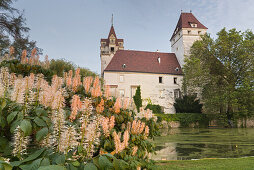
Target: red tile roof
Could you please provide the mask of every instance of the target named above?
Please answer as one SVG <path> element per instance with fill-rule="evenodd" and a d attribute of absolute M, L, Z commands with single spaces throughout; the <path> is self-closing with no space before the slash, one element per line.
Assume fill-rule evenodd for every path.
<path fill-rule="evenodd" d="M 105 71 L 109 71 L 128 72 L 133 72 L 152 73 L 171 74 L 182 75 L 182 71 L 180 66 L 174 53 L 149 52 L 144 51 L 124 50 L 118 50 L 107 67 L 106 67 Z M 160 58 L 160 63 L 158 62 L 158 58 Z M 180 69 L 178 70 L 178 72 L 176 68 Z M 124 66 L 125 63 L 125 68 Z"/>
<path fill-rule="evenodd" d="M 121 39 L 117 39 L 117 38 L 113 25 L 112 25 L 110 29 L 109 36 L 108 34 L 108 39 L 101 39 L 101 42 L 106 42 L 106 45 L 110 44 L 109 43 L 109 39 L 112 34 L 114 35 L 116 39 L 115 43 L 116 43 L 117 46 L 119 42 L 123 42 L 125 40 Z"/>
<path fill-rule="evenodd" d="M 209 29 L 206 27 L 197 20 L 195 16 L 191 13 L 181 13 L 180 17 L 178 21 L 177 25 L 171 38 L 172 39 L 178 32 L 180 30 L 183 28 L 192 28 L 205 29 Z M 197 27 L 191 27 L 190 23 L 194 23 L 197 24 Z"/>

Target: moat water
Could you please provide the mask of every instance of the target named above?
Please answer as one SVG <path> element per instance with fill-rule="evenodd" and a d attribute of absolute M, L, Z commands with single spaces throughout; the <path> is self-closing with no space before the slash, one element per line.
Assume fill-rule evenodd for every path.
<path fill-rule="evenodd" d="M 250 156 L 254 156 L 254 128 L 250 128 L 216 129 L 202 129 L 180 128 L 173 128 L 171 129 L 161 129 L 161 137 L 156 137 L 153 142 L 156 147 L 156 155 L 152 155 L 150 159 L 157 160 L 188 160 L 192 159 L 213 158 L 232 158 Z"/>

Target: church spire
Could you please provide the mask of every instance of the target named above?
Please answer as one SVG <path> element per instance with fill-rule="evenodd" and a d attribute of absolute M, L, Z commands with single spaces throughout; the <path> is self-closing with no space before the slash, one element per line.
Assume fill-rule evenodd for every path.
<path fill-rule="evenodd" d="M 113 25 L 113 14 L 112 12 L 111 24 L 112 27 Z"/>

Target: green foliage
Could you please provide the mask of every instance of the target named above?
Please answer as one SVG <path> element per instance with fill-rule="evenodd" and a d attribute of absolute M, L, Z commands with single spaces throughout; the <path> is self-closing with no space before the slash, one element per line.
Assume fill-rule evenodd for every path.
<path fill-rule="evenodd" d="M 162 110 L 161 106 L 159 105 L 152 104 L 148 104 L 145 109 L 145 110 L 149 109 L 153 111 L 153 113 L 157 114 L 158 113 L 163 113 Z"/>
<path fill-rule="evenodd" d="M 254 59 L 253 55 L 254 51 L 254 34 L 248 30 L 244 32 L 237 31 L 235 28 L 228 31 L 224 28 L 217 34 L 218 36 L 216 40 L 214 40 L 207 34 L 203 36 L 201 40 L 195 42 L 191 48 L 190 57 L 186 59 L 184 67 L 184 89 L 187 94 L 193 94 L 197 89 L 201 92 L 202 100 L 204 103 L 204 111 L 207 113 L 226 113 L 228 120 L 232 120 L 234 114 L 241 113 L 245 116 L 251 116 L 253 113 L 254 99 L 253 101 L 254 91 Z"/>
<path fill-rule="evenodd" d="M 175 101 L 174 105 L 176 112 L 177 113 L 201 113 L 202 111 L 202 104 L 200 104 L 200 100 L 194 95 L 185 95 L 181 98 L 177 98 Z"/>
<path fill-rule="evenodd" d="M 10 61 L 5 60 L 0 63 L 0 68 L 3 67 L 7 67 L 11 73 L 16 73 L 17 75 L 28 76 L 31 74 L 29 73 L 39 74 L 43 74 L 45 78 L 47 81 L 51 81 L 52 77 L 53 77 L 53 73 L 50 69 L 46 69 L 41 66 L 37 65 L 21 64 L 20 61 L 15 59 L 16 60 L 8 60 Z"/>
<path fill-rule="evenodd" d="M 50 68 L 49 68 L 52 72 L 58 76 L 63 77 L 64 72 L 67 72 L 71 70 L 74 72 L 74 71 L 77 67 L 74 63 L 67 61 L 63 59 L 61 59 L 53 60 L 55 59 L 51 60 L 50 64 Z M 84 68 L 80 68 L 80 73 L 81 77 L 93 76 L 93 77 L 97 76 L 97 74 L 93 72 L 88 69 Z"/>
<path fill-rule="evenodd" d="M 206 114 L 194 113 L 177 113 L 175 114 L 157 114 L 155 115 L 159 118 L 157 119 L 161 121 L 163 120 L 168 122 L 175 121 L 179 122 L 182 128 L 183 127 L 188 127 L 192 124 L 194 123 L 194 124 L 198 123 L 199 127 L 208 127 L 209 121 L 209 120 Z"/>
<path fill-rule="evenodd" d="M 133 95 L 134 102 L 136 106 L 138 112 L 140 112 L 140 107 L 142 107 L 142 103 L 141 92 L 140 86 L 138 86 L 136 90 L 136 92 L 134 96 Z"/>

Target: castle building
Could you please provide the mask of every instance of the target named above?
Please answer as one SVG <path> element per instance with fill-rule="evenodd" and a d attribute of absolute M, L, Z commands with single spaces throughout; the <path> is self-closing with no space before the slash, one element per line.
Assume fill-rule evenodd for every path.
<path fill-rule="evenodd" d="M 131 50 L 124 50 L 124 40 L 117 37 L 112 23 L 112 25 L 107 39 L 101 39 L 100 53 L 101 61 L 101 74 L 105 81 L 105 84 L 109 86 L 110 88 L 111 95 L 117 97 L 131 98 L 135 95 L 136 89 L 139 85 L 141 88 L 142 99 L 149 99 L 154 104 L 158 104 L 162 106 L 165 113 L 175 113 L 175 110 L 173 106 L 175 99 L 181 96 L 182 77 L 183 79 L 182 67 L 184 64 L 184 58 L 188 56 L 192 45 L 196 40 L 200 39 L 200 35 L 206 34 L 207 29 L 204 25 L 200 23 L 192 13 L 181 13 L 179 20 L 170 40 L 172 53 L 154 52 Z"/>

